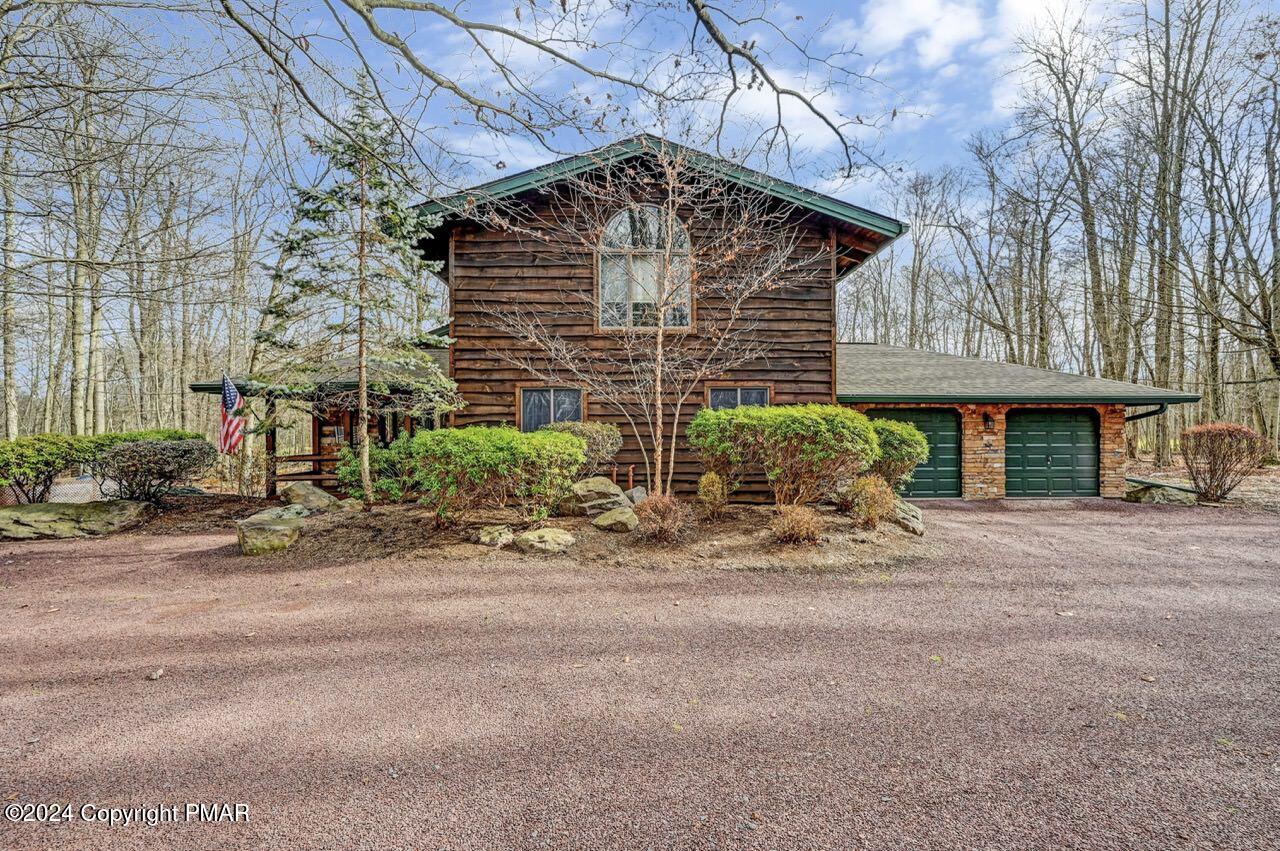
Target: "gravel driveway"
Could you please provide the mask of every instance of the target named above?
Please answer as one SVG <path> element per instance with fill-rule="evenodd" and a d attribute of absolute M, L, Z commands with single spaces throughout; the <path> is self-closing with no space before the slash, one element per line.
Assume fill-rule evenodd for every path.
<path fill-rule="evenodd" d="M 1085 501 L 1080 503 L 933 504 L 925 514 L 944 556 L 901 566 L 835 574 L 625 569 L 530 558 L 519 571 L 493 560 L 366 562 L 290 570 L 235 557 L 230 534 L 130 535 L 95 541 L 0 545 L 0 611 L 5 647 L 0 675 L 0 794 L 7 803 L 64 802 L 124 807 L 195 802 L 249 804 L 248 823 L 0 825 L 0 848 L 850 848 L 1276 848 L 1280 831 L 1280 528 L 1275 515 L 1212 508 L 1176 509 Z"/>

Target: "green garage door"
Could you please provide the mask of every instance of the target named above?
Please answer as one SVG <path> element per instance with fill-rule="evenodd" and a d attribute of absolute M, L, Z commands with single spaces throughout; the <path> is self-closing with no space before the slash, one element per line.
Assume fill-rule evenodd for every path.
<path fill-rule="evenodd" d="M 1099 492 L 1098 472 L 1099 464 L 1098 431 L 1095 416 L 1089 411 L 1025 410 L 1008 412 L 1006 428 L 1006 495 L 1010 497 L 1064 497 L 1097 496 Z"/>
<path fill-rule="evenodd" d="M 930 446 L 930 456 L 927 462 L 917 467 L 904 495 L 917 498 L 961 497 L 960 454 L 960 432 L 959 417 L 956 411 L 924 409 L 886 409 L 869 411 L 869 416 L 913 423 L 925 434 Z"/>

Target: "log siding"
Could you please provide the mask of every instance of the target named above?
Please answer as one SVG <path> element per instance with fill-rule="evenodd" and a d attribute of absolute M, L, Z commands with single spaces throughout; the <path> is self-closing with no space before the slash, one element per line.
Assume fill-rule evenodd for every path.
<path fill-rule="evenodd" d="M 453 426 L 518 424 L 518 387 L 544 383 L 494 354 L 499 347 L 520 352 L 522 343 L 492 327 L 486 312 L 512 303 L 531 310 L 545 304 L 547 329 L 606 354 L 618 350 L 617 330 L 600 331 L 595 315 L 560 315 L 554 308 L 569 301 L 582 310 L 596 302 L 597 262 L 595 253 L 583 252 L 581 258 L 535 250 L 516 236 L 471 222 L 453 227 L 449 236 L 447 281 L 452 309 L 450 373 L 467 405 L 450 416 Z M 797 259 L 812 258 L 803 280 L 787 282 L 748 301 L 747 308 L 756 320 L 755 333 L 770 351 L 765 358 L 699 385 L 682 404 L 677 439 L 676 485 L 679 491 L 693 490 L 702 468 L 684 442 L 684 428 L 705 402 L 708 384 L 769 385 L 772 404 L 831 402 L 835 395 L 834 365 L 836 256 L 834 232 L 811 216 L 799 213 L 794 223 L 797 234 Z M 645 481 L 645 469 L 639 443 L 625 417 L 614 407 L 584 397 L 584 418 L 617 424 L 623 431 L 624 443 L 615 462 L 624 471 L 633 464 L 637 481 Z M 692 311 L 697 328 L 716 321 L 716 306 L 698 302 L 695 284 Z M 744 489 L 745 497 L 766 498 L 764 482 L 749 482 Z M 525 346 L 522 354 L 542 364 L 536 349 Z M 690 232 L 695 258 L 700 240 L 697 232 Z M 564 384 L 575 384 L 566 374 Z"/>

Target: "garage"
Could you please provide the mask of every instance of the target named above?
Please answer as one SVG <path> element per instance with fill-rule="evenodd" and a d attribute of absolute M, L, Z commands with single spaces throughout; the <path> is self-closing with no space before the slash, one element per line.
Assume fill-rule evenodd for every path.
<path fill-rule="evenodd" d="M 1196 394 L 1027 366 L 874 343 L 837 343 L 836 348 L 836 401 L 868 414 L 913 422 L 927 434 L 934 456 L 918 472 L 908 497 L 956 497 L 978 500 L 1012 497 L 1123 497 L 1126 490 L 1125 424 L 1130 419 L 1161 415 L 1170 405 L 1199 401 Z"/>
<path fill-rule="evenodd" d="M 1099 447 L 1097 418 L 1091 410 L 1014 410 L 1007 413 L 1005 457 L 1006 497 L 1082 497 L 1099 495 Z"/>
<path fill-rule="evenodd" d="M 930 456 L 927 462 L 917 467 L 904 495 L 910 498 L 961 497 L 960 428 L 959 415 L 954 410 L 938 409 L 881 409 L 868 412 L 871 417 L 912 423 L 926 436 L 930 447 Z"/>

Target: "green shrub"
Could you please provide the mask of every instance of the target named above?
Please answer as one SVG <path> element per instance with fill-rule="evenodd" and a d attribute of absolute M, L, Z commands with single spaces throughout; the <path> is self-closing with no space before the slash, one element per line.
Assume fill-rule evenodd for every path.
<path fill-rule="evenodd" d="M 509 493 L 528 517 L 535 520 L 545 519 L 564 498 L 585 464 L 586 453 L 585 440 L 572 434 L 556 432 L 538 432 L 523 434 L 513 431 L 519 438 L 515 444 L 515 476 Z"/>
<path fill-rule="evenodd" d="M 873 418 L 870 423 L 876 434 L 880 451 L 879 457 L 871 464 L 869 471 L 881 477 L 895 490 L 911 480 L 912 473 L 918 465 L 928 460 L 929 446 L 927 438 L 914 424 L 887 419 Z"/>
<path fill-rule="evenodd" d="M 772 535 L 779 543 L 794 544 L 816 544 L 820 540 L 825 527 L 822 517 L 814 509 L 800 505 L 785 505 L 779 507 L 769 526 Z"/>
<path fill-rule="evenodd" d="M 635 506 L 635 512 L 639 521 L 638 529 L 643 538 L 650 540 L 673 545 L 686 537 L 692 527 L 693 516 L 690 507 L 673 496 L 665 494 L 648 497 Z"/>
<path fill-rule="evenodd" d="M 878 438 L 866 416 L 849 408 L 837 405 L 810 404 L 769 407 L 747 406 L 717 411 L 701 410 L 689 426 L 690 442 L 710 469 L 735 484 L 744 470 L 761 467 L 773 490 L 776 505 L 807 504 L 826 496 L 838 482 L 860 473 L 879 457 Z"/>
<path fill-rule="evenodd" d="M 84 466 L 102 489 L 107 478 L 102 468 L 102 459 L 108 450 L 121 444 L 142 441 L 173 441 L 204 440 L 203 435 L 195 432 L 177 429 L 150 429 L 124 432 L 110 432 L 97 435 L 89 435 L 72 438 L 76 445 L 76 463 Z"/>
<path fill-rule="evenodd" d="M 215 447 L 203 438 L 176 440 L 133 440 L 121 442 L 103 451 L 97 460 L 106 484 L 103 494 L 114 497 L 158 503 L 177 483 L 189 481 L 205 473 L 218 457 Z"/>
<path fill-rule="evenodd" d="M 0 443 L 0 486 L 10 487 L 20 502 L 34 503 L 45 502 L 56 477 L 72 467 L 79 459 L 77 439 L 69 436 L 57 434 L 39 434 Z"/>
<path fill-rule="evenodd" d="M 587 422 L 560 422 L 543 426 L 543 431 L 559 432 L 571 434 L 583 440 L 585 444 L 585 463 L 576 475 L 580 478 L 593 474 L 611 462 L 621 448 L 623 440 L 620 429 L 615 425 L 609 423 Z"/>
<path fill-rule="evenodd" d="M 0 444 L 0 486 L 10 486 L 21 502 L 42 502 L 47 501 L 54 479 L 82 464 L 101 486 L 104 480 L 100 467 L 100 459 L 107 450 L 122 443 L 144 440 L 165 441 L 203 439 L 198 433 L 173 429 L 157 429 L 86 436 L 73 436 L 58 434 L 44 434 L 22 437 Z"/>
<path fill-rule="evenodd" d="M 737 413 L 742 408 L 714 410 L 705 407 L 699 410 L 687 428 L 686 434 L 689 445 L 698 455 L 704 469 L 717 475 L 723 483 L 728 496 L 737 489 L 746 470 L 755 460 L 750 453 L 752 449 L 748 444 L 742 432 L 742 419 Z"/>
<path fill-rule="evenodd" d="M 700 477 L 698 485 L 698 499 L 708 518 L 715 519 L 723 516 L 727 506 L 729 494 L 727 486 L 719 474 L 713 471 L 708 471 Z"/>
<path fill-rule="evenodd" d="M 374 490 L 373 502 L 403 503 L 417 500 L 417 487 L 418 465 L 413 452 L 412 436 L 404 435 L 386 447 L 370 445 L 370 465 Z M 339 453 L 336 470 L 339 486 L 350 495 L 360 500 L 365 499 L 358 455 L 351 447 L 344 446 Z"/>
<path fill-rule="evenodd" d="M 851 479 L 837 490 L 834 495 L 837 507 L 851 516 L 861 527 L 875 529 L 880 521 L 894 511 L 898 498 L 892 487 L 879 475 L 869 474 Z"/>
<path fill-rule="evenodd" d="M 428 431 L 398 440 L 386 448 L 370 449 L 375 500 L 401 502 L 416 500 L 430 507 L 440 524 L 455 522 L 479 507 L 501 507 L 513 503 L 530 519 L 544 519 L 565 495 L 585 461 L 585 441 L 571 434 L 548 430 L 524 434 L 510 427 L 473 427 Z M 346 451 L 339 457 L 338 478 L 343 488 L 358 498 L 365 496 L 360 486 L 359 462 L 354 452 Z"/>

